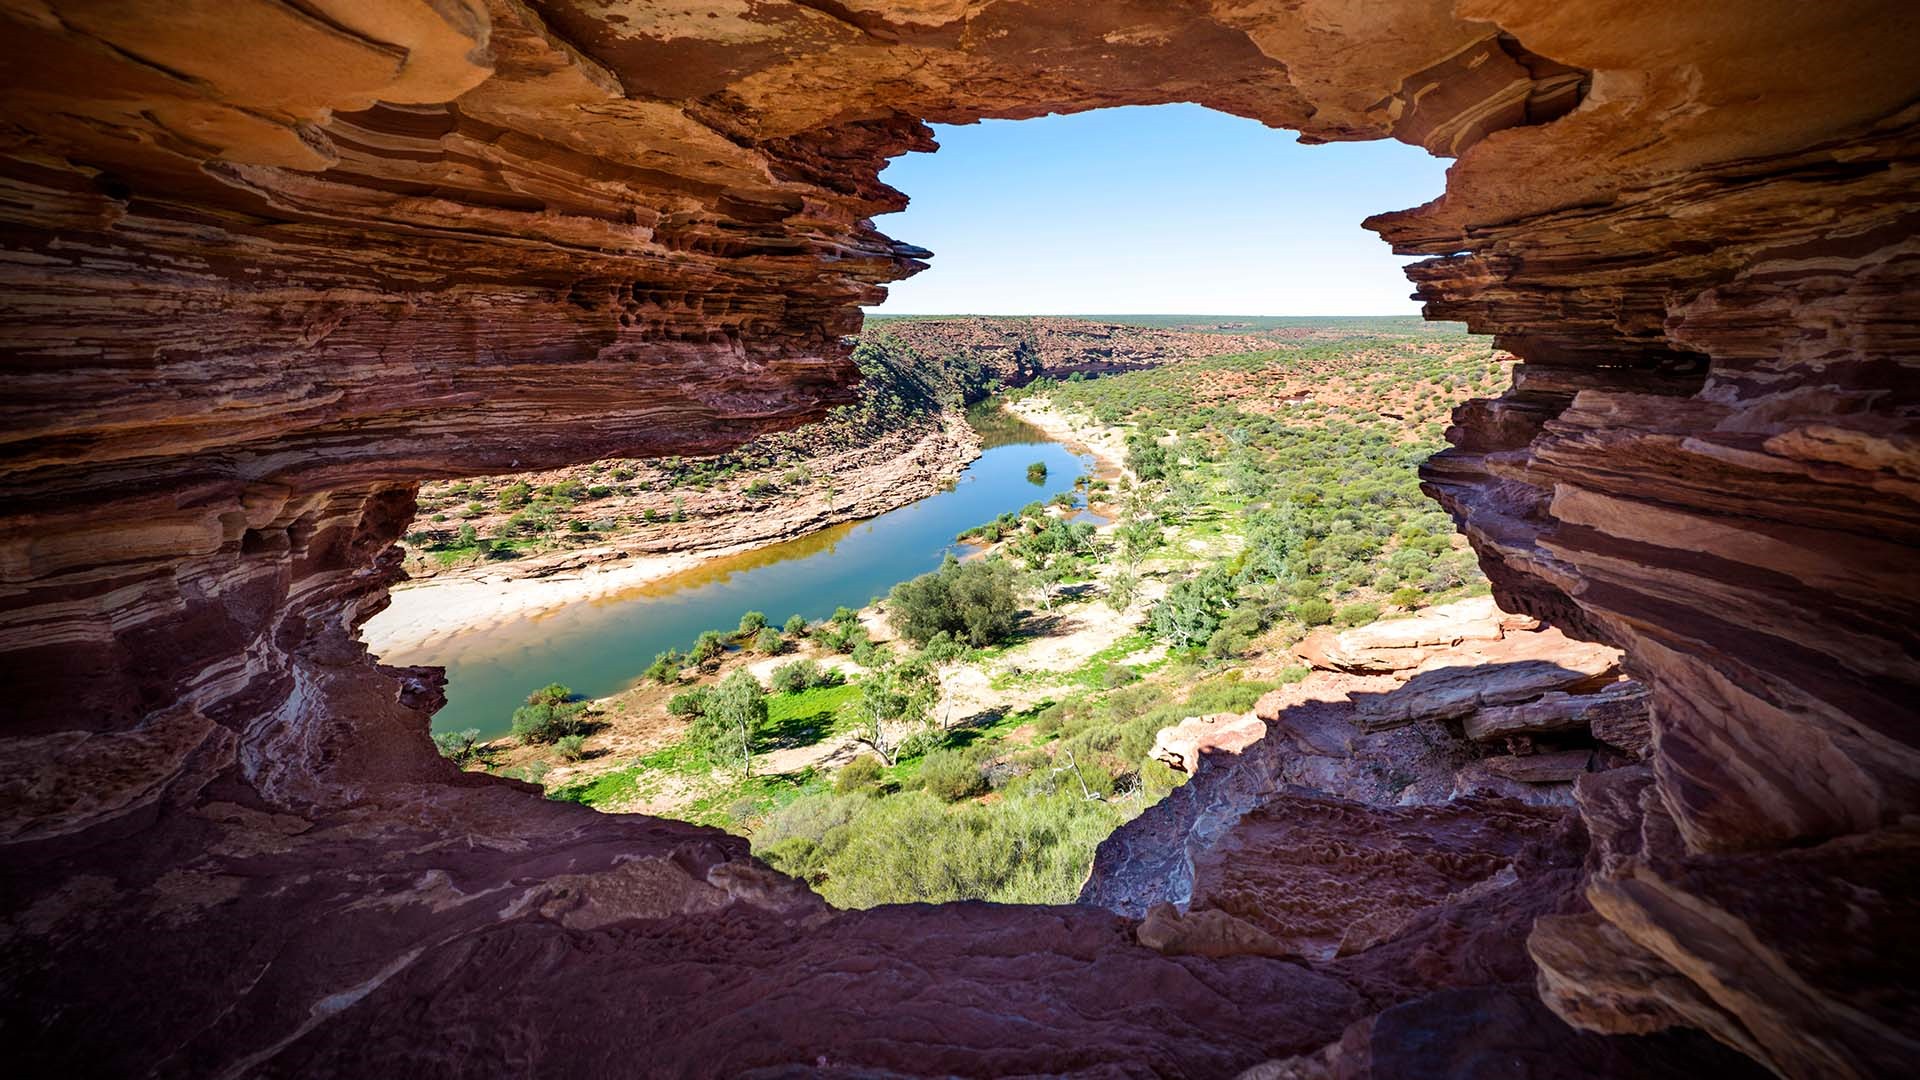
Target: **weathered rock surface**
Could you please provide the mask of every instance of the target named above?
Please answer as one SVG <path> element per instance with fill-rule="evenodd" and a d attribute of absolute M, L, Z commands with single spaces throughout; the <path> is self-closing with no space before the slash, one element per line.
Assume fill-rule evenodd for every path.
<path fill-rule="evenodd" d="M 1341 631 L 1321 630 L 1309 635 L 1295 649 L 1294 653 L 1314 667 L 1363 674 L 1383 674 L 1418 668 L 1437 652 L 1451 652 L 1464 642 L 1498 642 L 1510 631 L 1536 629 L 1537 620 L 1500 611 L 1490 596 L 1427 609 L 1406 618 L 1391 619 Z"/>
<path fill-rule="evenodd" d="M 1578 784 L 1580 807 L 1594 842 L 1585 893 L 1597 917 L 1543 921 L 1529 945 L 1539 966 L 1541 995 L 1564 1016 L 1596 1031 L 1641 1032 L 1682 1025 L 1699 1028 L 1792 1076 L 1900 1073 L 1920 1050 L 1910 1024 L 1914 992 L 1900 974 L 1920 959 L 1912 927 L 1919 916 L 1920 832 L 1909 825 L 1781 853 L 1690 853 L 1648 766 L 1586 776 Z"/>
<path fill-rule="evenodd" d="M 1193 773 L 1198 771 L 1202 754 L 1238 754 L 1265 736 L 1267 727 L 1256 717 L 1244 714 L 1222 713 L 1189 718 L 1176 725 L 1157 732 L 1150 756 L 1178 771 Z"/>
<path fill-rule="evenodd" d="M 485 1064 L 572 1075 L 793 1069 L 1211 1075 L 1317 1051 L 1420 978 L 1463 987 L 1472 954 L 1411 931 L 1313 975 L 1271 958 L 1166 958 L 1134 943 L 1126 923 L 1073 910 L 895 909 L 808 925 L 810 906 L 711 833 L 544 807 L 526 790 L 457 776 L 425 743 L 434 673 L 374 666 L 352 632 L 385 602 L 416 482 L 635 455 L 713 451 L 846 400 L 857 311 L 929 254 L 879 235 L 868 219 L 904 204 L 877 176 L 888 155 L 932 146 L 923 122 L 1193 100 L 1323 140 L 1394 137 L 1455 157 L 1444 198 L 1370 222 L 1403 253 L 1430 316 L 1463 319 L 1523 360 L 1506 395 L 1464 407 L 1425 480 L 1480 552 L 1502 605 L 1625 650 L 1624 669 L 1649 687 L 1653 754 L 1630 798 L 1582 802 L 1598 851 L 1584 895 L 1624 945 L 1549 980 L 1549 1003 L 1587 1028 L 1638 1031 L 1651 1015 L 1680 1017 L 1792 1075 L 1902 1074 L 1914 1058 L 1912 816 L 1920 810 L 1920 419 L 1916 354 L 1920 13 L 1909 3 L 1678 5 L 1621 0 L 1257 0 L 1042 6 L 1015 0 L 690 4 L 223 0 L 167 6 L 52 1 L 6 7 L 0 139 L 0 681 L 4 681 L 5 1021 L 22 1072 L 456 1075 Z M 1422 1022 L 1392 1010 L 1367 1028 L 1367 1059 L 1400 1076 L 1439 1028 L 1525 1029 L 1528 1004 L 1474 990 Z M 1547 910 L 1513 910 L 1502 943 Z M 1579 782 L 1615 793 L 1617 768 Z"/>
<path fill-rule="evenodd" d="M 1646 726 L 1647 707 L 1645 686 L 1627 679 L 1587 694 L 1576 695 L 1554 690 L 1526 703 L 1480 708 L 1465 718 L 1463 725 L 1466 736 L 1482 742 L 1514 735 L 1530 735 L 1586 729 L 1593 730 L 1598 738 L 1600 728 L 1629 743 L 1644 745 L 1633 732 Z M 1621 748 L 1634 749 L 1633 744 Z"/>
<path fill-rule="evenodd" d="M 1468 796 L 1494 796 L 1529 806 L 1571 808 L 1574 800 L 1570 776 L 1528 781 L 1487 768 L 1488 752 L 1430 716 L 1384 730 L 1369 729 L 1364 709 L 1411 689 L 1415 701 L 1425 700 L 1423 686 L 1394 675 L 1359 675 L 1323 669 L 1261 697 L 1252 716 L 1225 714 L 1191 718 L 1157 733 L 1154 755 L 1193 777 L 1163 801 L 1110 836 L 1101 846 L 1081 900 L 1140 917 L 1162 902 L 1184 907 L 1195 902 L 1198 869 L 1259 808 L 1292 792 L 1309 792 L 1371 807 L 1438 807 Z M 1550 669 L 1608 662 L 1611 650 L 1569 640 L 1550 628 L 1504 630 L 1500 657 L 1520 656 Z M 1487 638 L 1466 636 L 1455 646 L 1428 645 L 1421 650 L 1419 663 L 1425 670 L 1450 672 L 1457 681 L 1503 680 L 1506 668 L 1486 661 Z M 1431 610 L 1425 624 L 1462 625 L 1487 608 L 1472 600 Z M 1610 763 L 1589 749 L 1576 751 L 1584 767 Z"/>
<path fill-rule="evenodd" d="M 1568 640 L 1554 627 L 1511 635 L 1497 641 L 1472 644 L 1429 658 L 1389 691 L 1356 697 L 1356 719 L 1365 729 L 1377 730 L 1423 720 L 1463 719 L 1487 708 L 1533 701 L 1547 694 L 1608 683 L 1618 675 L 1619 652 L 1606 646 Z"/>
<path fill-rule="evenodd" d="M 1596 756 L 1593 750 L 1568 750 L 1562 751 L 1521 755 L 1503 755 L 1484 759 L 1481 764 L 1492 773 L 1525 783 L 1570 783 L 1589 772 L 1595 771 Z"/>

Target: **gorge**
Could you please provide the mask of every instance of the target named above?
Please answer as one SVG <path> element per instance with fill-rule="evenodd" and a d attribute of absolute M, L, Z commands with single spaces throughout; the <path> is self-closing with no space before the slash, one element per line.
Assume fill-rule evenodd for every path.
<path fill-rule="evenodd" d="M 1210 0 L 1049 5 L 1017 0 L 623 2 L 214 0 L 164 7 L 49 1 L 6 5 L 0 402 L 0 678 L 4 678 L 0 1019 L 22 1074 L 246 1076 L 505 1072 L 690 1075 L 1675 1075 L 1763 1068 L 1787 1076 L 1902 1075 L 1914 1062 L 1920 578 L 1920 400 L 1915 319 L 1920 13 L 1894 1 L 1673 6 L 1632 0 Z M 1460 321 L 1519 358 L 1509 389 L 1461 406 L 1423 481 L 1472 544 L 1500 607 L 1620 650 L 1650 718 L 1645 760 L 1581 777 L 1576 815 L 1340 806 L 1277 788 L 1244 814 L 1268 828 L 1215 860 L 1171 805 L 1136 834 L 1198 861 L 1220 898 L 1298 852 L 1329 853 L 1319 897 L 1397 857 L 1393 834 L 1505 861 L 1484 887 L 1438 877 L 1347 955 L 1180 949 L 1164 918 L 1096 906 L 932 905 L 839 911 L 717 830 L 544 800 L 522 783 L 457 771 L 427 741 L 440 673 L 376 663 L 356 634 L 397 582 L 421 483 L 631 458 L 718 453 L 853 401 L 859 310 L 930 257 L 869 223 L 905 199 L 877 179 L 888 156 L 932 148 L 925 124 L 1188 100 L 1325 141 L 1394 138 L 1455 159 L 1442 198 L 1368 220 L 1402 254 L 1429 318 Z M 1240 797 L 1199 770 L 1186 787 L 1202 818 Z"/>

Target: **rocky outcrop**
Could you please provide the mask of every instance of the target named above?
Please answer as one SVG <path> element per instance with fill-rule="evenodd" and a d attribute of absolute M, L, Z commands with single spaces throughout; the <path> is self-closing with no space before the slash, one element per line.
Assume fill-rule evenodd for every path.
<path fill-rule="evenodd" d="M 1645 728 L 1647 711 L 1645 686 L 1631 680 L 1609 684 L 1589 694 L 1572 694 L 1554 690 L 1523 704 L 1479 708 L 1462 722 L 1468 738 L 1485 741 L 1521 735 L 1535 735 L 1588 729 L 1604 742 L 1614 742 L 1599 733 L 1604 731 L 1631 744 L 1622 749 L 1634 749 L 1633 743 L 1640 743 L 1633 732 Z"/>
<path fill-rule="evenodd" d="M 1222 713 L 1186 719 L 1177 725 L 1159 730 L 1149 755 L 1176 770 L 1190 773 L 1197 772 L 1203 755 L 1240 753 L 1263 738 L 1267 732 L 1265 726 L 1257 717 L 1241 714 Z"/>
<path fill-rule="evenodd" d="M 1414 672 L 1440 670 L 1501 680 L 1500 665 L 1480 662 L 1490 643 L 1521 649 L 1543 661 L 1559 650 L 1573 660 L 1594 650 L 1526 619 L 1514 629 L 1483 603 L 1470 601 L 1431 611 L 1405 629 L 1386 624 L 1324 636 L 1309 653 L 1352 658 L 1362 642 L 1441 638 L 1392 654 L 1405 666 L 1396 673 L 1357 675 L 1327 666 L 1262 698 L 1255 717 L 1197 716 L 1158 733 L 1157 756 L 1192 777 L 1163 801 L 1117 831 L 1101 846 L 1081 900 L 1142 917 L 1135 935 L 1142 944 L 1171 957 L 1268 957 L 1285 959 L 1357 985 L 1379 1009 L 1314 1054 L 1264 1063 L 1245 1076 L 1326 1077 L 1457 1075 L 1466 1060 L 1495 1060 L 1521 1076 L 1658 1075 L 1688 1063 L 1743 1075 L 1749 1070 L 1668 1024 L 1604 1028 L 1628 1040 L 1578 1034 L 1533 996 L 1538 970 L 1528 928 L 1596 920 L 1583 893 L 1588 845 L 1579 816 L 1565 797 L 1576 779 L 1629 764 L 1626 756 L 1592 747 L 1489 756 L 1448 722 L 1429 717 L 1387 731 L 1367 732 L 1360 702 L 1422 693 Z M 1426 633 L 1437 624 L 1456 628 L 1446 636 Z M 1568 728 L 1542 737 L 1576 738 Z"/>
<path fill-rule="evenodd" d="M 1413 670 L 1390 692 L 1364 697 L 1357 702 L 1356 719 L 1367 730 L 1380 730 L 1421 720 L 1462 720 L 1490 707 L 1510 706 L 1574 688 L 1598 688 L 1617 678 L 1619 653 L 1605 646 L 1567 641 L 1556 629 L 1548 628 L 1475 648 L 1451 650 L 1449 655 Z"/>
<path fill-rule="evenodd" d="M 1529 692 L 1543 702 L 1543 689 L 1609 669 L 1618 656 L 1607 648 L 1572 640 L 1532 620 L 1514 620 L 1476 599 L 1426 610 L 1420 616 L 1322 635 L 1305 653 L 1351 659 L 1364 643 L 1439 638 L 1392 654 L 1405 669 L 1391 674 L 1356 675 L 1327 666 L 1261 697 L 1252 715 L 1219 714 L 1189 718 L 1157 733 L 1152 756 L 1193 779 L 1103 842 L 1080 899 L 1141 917 L 1159 905 L 1191 906 L 1202 889 L 1201 867 L 1219 862 L 1218 850 L 1274 801 L 1309 792 L 1360 807 L 1438 807 L 1477 797 L 1498 798 L 1532 807 L 1572 807 L 1574 779 L 1587 772 L 1626 764 L 1631 759 L 1596 745 L 1591 732 L 1566 728 L 1523 743 L 1504 741 L 1492 750 L 1465 737 L 1462 728 L 1476 721 L 1476 699 Z M 1312 844 L 1287 842 L 1301 849 L 1263 869 L 1251 867 L 1260 859 L 1238 858 L 1236 873 L 1295 872 L 1316 857 Z M 1427 678 L 1443 672 L 1446 692 L 1437 696 Z M 1406 717 L 1399 724 L 1377 725 L 1381 714 Z M 1437 625 L 1451 628 L 1443 635 L 1429 633 Z M 1557 673 L 1548 680 L 1530 674 L 1542 671 Z M 1513 677 L 1515 667 L 1535 680 Z"/>
<path fill-rule="evenodd" d="M 933 146 L 925 124 L 1183 99 L 1326 140 L 1395 137 L 1456 158 L 1442 199 L 1370 222 L 1405 255 L 1429 316 L 1464 320 L 1522 358 L 1507 394 L 1463 407 L 1425 481 L 1479 551 L 1502 606 L 1624 650 L 1623 670 L 1648 686 L 1652 754 L 1630 801 L 1581 807 L 1604 858 L 1582 872 L 1595 923 L 1541 924 L 1542 971 L 1556 925 L 1584 927 L 1580 964 L 1557 964 L 1546 1001 L 1587 1029 L 1695 1026 L 1789 1074 L 1895 1072 L 1911 1055 L 1903 946 L 1914 940 L 1908 819 L 1920 808 L 1920 577 L 1920 379 L 1915 379 L 1917 18 L 1910 3 L 1651 5 L 1614 0 L 1253 0 L 1043 7 L 1015 0 L 677 5 L 486 0 L 118 5 L 56 1 L 7 7 L 1 144 L 0 679 L 4 679 L 5 1004 L 27 1070 L 161 1074 L 469 1073 L 477 1060 L 578 1075 L 630 1071 L 637 1054 L 667 1070 L 1151 1071 L 1208 1076 L 1325 1049 L 1420 966 L 1389 942 L 1350 957 L 1342 976 L 1257 957 L 1167 958 L 1132 941 L 1130 926 L 1086 911 L 897 910 L 824 923 L 710 832 L 546 808 L 520 788 L 458 777 L 425 743 L 434 673 L 375 666 L 353 629 L 384 603 L 417 482 L 636 455 L 713 452 L 849 399 L 848 339 L 885 282 L 925 268 L 926 251 L 880 236 L 868 219 L 904 204 L 878 177 L 887 156 Z M 1466 1069 L 1534 1015 L 1506 982 L 1434 1003 L 1427 1024 L 1391 1007 L 1353 1039 L 1384 1072 L 1422 1052 Z M 1434 971 L 1469 971 L 1473 951 L 1438 951 Z M 1504 942 L 1544 913 L 1525 907 L 1508 913 Z M 1477 1040 L 1433 1041 L 1489 1015 Z"/>
<path fill-rule="evenodd" d="M 1313 667 L 1362 674 L 1382 674 L 1415 669 L 1440 651 L 1451 655 L 1453 648 L 1467 642 L 1492 642 L 1502 640 L 1511 631 L 1537 628 L 1538 620 L 1502 613 L 1490 596 L 1422 610 L 1409 617 L 1381 621 L 1342 631 L 1325 629 L 1309 634 L 1293 652 Z"/>

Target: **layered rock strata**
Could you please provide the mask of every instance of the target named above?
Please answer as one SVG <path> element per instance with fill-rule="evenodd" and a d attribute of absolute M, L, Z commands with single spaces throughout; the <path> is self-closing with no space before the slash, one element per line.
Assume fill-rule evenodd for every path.
<path fill-rule="evenodd" d="M 867 222 L 904 201 L 877 178 L 887 156 L 933 146 L 925 124 L 1185 99 L 1327 140 L 1393 137 L 1457 158 L 1440 200 L 1371 222 L 1405 254 L 1429 315 L 1464 320 L 1522 358 L 1510 392 L 1463 408 L 1427 486 L 1462 522 L 1506 606 L 1617 647 L 1649 693 L 1650 758 L 1631 798 L 1582 803 L 1599 855 L 1579 873 L 1593 919 L 1541 925 L 1535 950 L 1549 1005 L 1596 1031 L 1702 1030 L 1788 1074 L 1888 1073 L 1910 1058 L 1911 817 L 1920 806 L 1915 547 L 1920 541 L 1920 381 L 1915 375 L 1917 14 L 1910 3 L 1648 5 L 1632 0 L 1255 0 L 1050 6 L 1014 0 L 708 4 L 218 0 L 169 6 L 49 2 L 5 6 L 0 135 L 0 679 L 4 679 L 5 1021 L 25 1070 L 256 1076 L 322 1071 L 469 1073 L 482 1061 L 579 1074 L 631 1072 L 636 1053 L 677 1071 L 741 1072 L 758 1065 L 960 1072 L 1104 1070 L 1205 1074 L 1356 1044 L 1381 1063 L 1436 1044 L 1388 995 L 1269 958 L 1167 958 L 1133 943 L 1127 926 L 1083 911 L 908 910 L 817 920 L 811 906 L 711 832 L 544 807 L 526 790 L 457 775 L 425 743 L 435 674 L 375 667 L 353 629 L 383 603 L 417 482 L 633 455 L 709 452 L 847 400 L 858 309 L 928 256 Z M 1442 1030 L 1520 1033 L 1533 1006 L 1504 987 L 1433 999 Z M 621 1044 L 610 1011 L 678 1023 L 689 985 L 707 1002 L 777 1002 L 698 1037 L 645 1027 Z M 918 999 L 924 1023 L 903 1043 L 875 1025 Z"/>
<path fill-rule="evenodd" d="M 1560 655 L 1572 668 L 1595 648 L 1474 600 L 1355 630 L 1315 636 L 1300 651 L 1323 658 L 1316 672 L 1261 699 L 1254 715 L 1194 717 L 1158 733 L 1155 755 L 1193 778 L 1103 843 L 1082 894 L 1083 901 L 1139 916 L 1138 941 L 1171 957 L 1274 957 L 1342 978 L 1382 1007 L 1316 1054 L 1262 1064 L 1247 1076 L 1322 1077 L 1453 1075 L 1470 1060 L 1499 1061 L 1509 1075 L 1658 1075 L 1687 1066 L 1747 1071 L 1682 1035 L 1658 1045 L 1632 1045 L 1579 1035 L 1532 997 L 1535 979 L 1553 976 L 1528 928 L 1604 926 L 1582 893 L 1592 861 L 1573 785 L 1644 774 L 1645 769 L 1563 724 L 1539 735 L 1587 747 L 1484 756 L 1455 715 L 1428 716 L 1384 731 L 1369 731 L 1365 704 L 1378 700 L 1430 701 L 1419 675 L 1449 670 L 1453 684 L 1511 687 L 1509 665 L 1487 659 L 1492 646 L 1523 651 L 1541 663 Z M 1400 1009 L 1418 1012 L 1427 1058 L 1410 1051 Z M 1326 656 L 1350 663 L 1372 650 L 1373 674 L 1336 670 Z M 1644 1022 L 1605 1030 L 1643 1036 L 1677 1025 Z M 1547 1001 L 1577 1019 L 1576 999 L 1550 992 Z M 1599 692 L 1568 697 L 1619 700 L 1621 691 Z M 1530 705 L 1554 710 L 1544 696 Z"/>

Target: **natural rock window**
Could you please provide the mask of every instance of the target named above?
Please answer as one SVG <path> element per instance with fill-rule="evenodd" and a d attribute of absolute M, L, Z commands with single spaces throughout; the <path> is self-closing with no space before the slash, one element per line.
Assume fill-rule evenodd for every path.
<path fill-rule="evenodd" d="M 1911 1060 L 1916 754 L 1914 269 L 1915 23 L 1909 4 L 1648 5 L 1497 0 L 1041 6 L 1010 0 L 898 4 L 208 3 L 181 9 L 54 2 L 6 13 L 1 433 L 0 678 L 5 684 L 5 1013 L 22 1070 L 178 1075 L 547 1072 L 737 1075 L 763 1069 L 1231 1075 L 1245 1068 L 1409 1071 L 1497 1052 L 1588 1073 L 1727 1072 L 1747 1057 L 1785 1075 L 1894 1075 Z M 354 630 L 384 604 L 419 483 L 599 460 L 718 452 L 850 400 L 859 309 L 923 261 L 868 223 L 900 203 L 877 172 L 942 122 L 1188 100 L 1325 140 L 1396 138 L 1456 157 L 1440 200 L 1369 220 L 1403 255 L 1430 317 L 1463 321 L 1521 359 L 1511 388 L 1467 412 L 1425 478 L 1478 553 L 1501 607 L 1615 649 L 1646 693 L 1648 761 L 1580 781 L 1578 827 L 1552 828 L 1534 807 L 1464 822 L 1452 811 L 1362 813 L 1306 795 L 1248 813 L 1269 827 L 1212 864 L 1212 904 L 1130 921 L 1093 908 L 889 908 L 839 915 L 720 835 L 650 818 L 601 816 L 453 770 L 423 738 L 436 676 L 372 662 Z M 1285 851 L 1367 847 L 1403 827 L 1432 837 L 1414 888 L 1354 900 L 1333 857 L 1277 884 L 1261 867 Z M 1550 891 L 1479 878 L 1447 846 L 1468 833 Z M 1274 943 L 1330 958 L 1274 960 Z"/>

